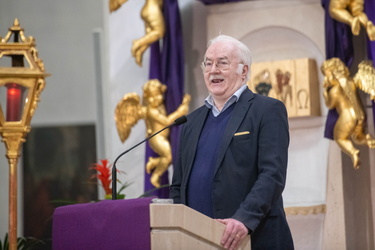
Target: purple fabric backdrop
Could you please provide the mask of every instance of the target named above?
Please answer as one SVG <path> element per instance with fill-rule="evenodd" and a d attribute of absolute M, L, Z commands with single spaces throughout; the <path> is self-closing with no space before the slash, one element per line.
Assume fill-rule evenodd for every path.
<path fill-rule="evenodd" d="M 95 203 L 79 204 L 59 207 L 55 209 L 53 216 L 53 238 L 52 242 L 54 250 L 77 250 L 88 249 L 105 250 L 109 249 L 140 250 L 146 250 L 151 248 L 150 229 L 150 219 L 149 206 L 152 198 L 142 198 L 138 199 L 118 200 L 105 200 Z"/>
<path fill-rule="evenodd" d="M 329 59 L 333 57 L 337 57 L 341 59 L 349 68 L 352 63 L 353 59 L 353 51 L 352 34 L 349 26 L 343 23 L 337 21 L 331 18 L 329 14 L 329 4 L 330 0 L 322 0 L 321 2 L 323 7 L 325 10 L 325 33 L 326 55 L 326 59 Z M 335 109 L 331 109 L 328 113 L 326 123 L 324 135 L 326 138 L 333 139 L 333 129 L 336 122 L 338 118 L 338 114 Z"/>
<path fill-rule="evenodd" d="M 374 24 L 375 22 L 375 0 L 366 0 L 365 3 L 365 11 L 370 21 L 371 20 Z M 373 64 L 375 67 L 375 61 L 374 63 L 375 55 L 375 41 L 370 41 L 368 38 L 368 58 L 371 60 L 373 60 Z M 373 101 L 372 100 L 372 104 L 374 124 L 375 126 L 375 102 Z"/>
<path fill-rule="evenodd" d="M 165 11 L 164 17 L 167 20 L 166 25 L 168 32 L 166 32 L 163 42 L 162 61 L 163 68 L 162 75 L 162 82 L 167 85 L 166 98 L 165 96 L 167 113 L 172 113 L 178 108 L 182 101 L 184 92 L 184 57 L 183 38 L 181 21 L 178 4 L 178 0 L 168 0 L 168 6 L 164 5 Z M 172 160 L 176 159 L 179 138 L 179 134 L 181 127 L 172 127 L 170 133 L 170 141 L 172 149 Z M 169 189 L 163 198 L 169 198 Z"/>
<path fill-rule="evenodd" d="M 151 46 L 151 53 L 149 77 L 151 79 L 159 79 L 163 84 L 167 85 L 167 90 L 165 94 L 165 101 L 166 109 L 168 114 L 176 110 L 181 103 L 184 91 L 184 58 L 183 47 L 182 30 L 178 5 L 178 0 L 164 0 L 164 15 L 166 30 L 163 40 L 163 47 L 161 53 L 158 41 Z M 180 127 L 172 127 L 170 133 L 171 143 L 173 158 L 174 160 L 177 149 L 179 131 Z M 169 188 L 164 188 L 151 193 L 160 198 L 169 198 Z M 155 187 L 149 182 L 150 175 L 145 172 L 145 191 L 151 190 Z M 157 156 L 147 143 L 146 148 L 146 163 L 150 156 Z M 164 185 L 169 183 L 168 178 L 168 173 L 166 172 L 162 177 L 161 184 Z"/>

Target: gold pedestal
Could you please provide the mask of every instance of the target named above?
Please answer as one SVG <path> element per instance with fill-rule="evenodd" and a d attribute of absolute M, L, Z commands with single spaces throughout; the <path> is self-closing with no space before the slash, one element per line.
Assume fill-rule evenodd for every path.
<path fill-rule="evenodd" d="M 25 131 L 14 131 L 16 128 L 9 129 L 5 128 L 1 128 L 0 133 L 3 138 L 7 151 L 6 156 L 8 158 L 9 168 L 9 250 L 16 250 L 17 248 L 17 195 L 17 166 L 20 155 L 21 144 L 25 141 L 25 137 L 29 128 Z M 6 131 L 8 130 L 14 130 L 12 131 Z"/>
<path fill-rule="evenodd" d="M 17 164 L 20 156 L 21 146 L 30 130 L 30 122 L 39 101 L 39 97 L 45 85 L 44 78 L 49 74 L 45 74 L 43 61 L 38 58 L 38 53 L 35 47 L 35 41 L 33 37 L 26 38 L 21 27 L 17 19 L 15 19 L 14 23 L 3 40 L 0 36 L 0 59 L 9 58 L 11 63 L 8 67 L 0 67 L 0 88 L 1 96 L 6 96 L 6 101 L 1 103 L 0 108 L 0 134 L 6 147 L 6 154 L 9 164 L 9 250 L 17 250 Z M 13 41 L 9 40 L 13 37 Z"/>

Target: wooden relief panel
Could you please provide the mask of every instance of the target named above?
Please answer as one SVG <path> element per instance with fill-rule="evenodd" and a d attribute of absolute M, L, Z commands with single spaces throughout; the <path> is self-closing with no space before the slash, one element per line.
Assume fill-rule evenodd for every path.
<path fill-rule="evenodd" d="M 313 59 L 306 58 L 300 59 L 255 63 L 252 64 L 250 80 L 248 82 L 248 86 L 253 92 L 281 100 L 285 105 L 288 111 L 288 116 L 291 117 L 314 116 L 320 115 L 319 86 L 316 63 Z"/>

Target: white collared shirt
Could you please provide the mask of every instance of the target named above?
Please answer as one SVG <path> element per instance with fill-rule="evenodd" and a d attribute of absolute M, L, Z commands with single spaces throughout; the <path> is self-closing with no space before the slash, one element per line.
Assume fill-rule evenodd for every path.
<path fill-rule="evenodd" d="M 205 105 L 212 110 L 213 115 L 216 117 L 234 103 L 238 101 L 240 97 L 243 92 L 248 86 L 245 84 L 239 88 L 226 102 L 224 105 L 223 109 L 220 111 L 218 109 L 214 104 L 214 101 L 212 96 L 210 94 L 205 100 Z"/>

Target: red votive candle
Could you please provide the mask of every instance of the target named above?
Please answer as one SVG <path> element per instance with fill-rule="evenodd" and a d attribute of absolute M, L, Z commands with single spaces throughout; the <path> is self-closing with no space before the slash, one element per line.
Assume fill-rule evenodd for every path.
<path fill-rule="evenodd" d="M 14 83 L 8 83 L 7 85 L 6 83 L 7 90 L 7 94 L 6 117 L 6 121 L 19 121 L 21 118 L 21 97 L 22 91 L 20 86 Z"/>

